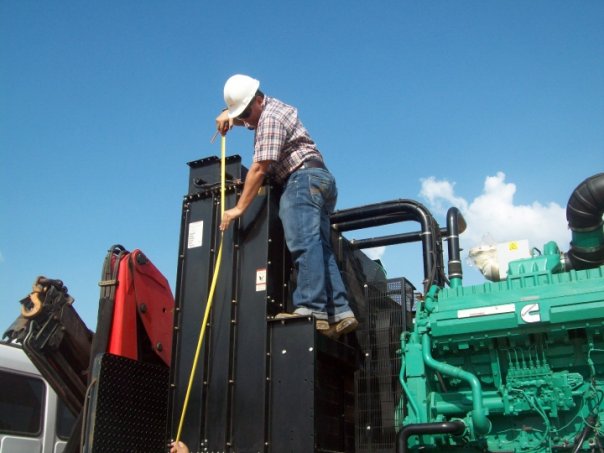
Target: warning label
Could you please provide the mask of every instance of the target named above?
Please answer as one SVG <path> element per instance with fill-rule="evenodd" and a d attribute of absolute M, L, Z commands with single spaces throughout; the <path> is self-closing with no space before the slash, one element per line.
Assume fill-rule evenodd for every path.
<path fill-rule="evenodd" d="M 261 269 L 257 269 L 256 274 L 256 291 L 265 291 L 266 289 L 266 281 L 267 273 L 265 268 Z"/>
<path fill-rule="evenodd" d="M 189 249 L 202 246 L 203 230 L 203 221 L 196 221 L 189 224 L 188 238 L 187 247 Z"/>

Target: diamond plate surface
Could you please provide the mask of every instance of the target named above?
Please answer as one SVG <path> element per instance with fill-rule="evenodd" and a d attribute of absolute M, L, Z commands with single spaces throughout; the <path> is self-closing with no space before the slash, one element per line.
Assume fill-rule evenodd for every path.
<path fill-rule="evenodd" d="M 151 453 L 166 451 L 166 434 L 169 368 L 141 362 L 110 354 L 104 354 L 96 364 L 95 376 L 97 380 L 96 390 L 91 393 L 88 434 L 89 451 L 96 453 L 114 453 L 118 452 Z"/>

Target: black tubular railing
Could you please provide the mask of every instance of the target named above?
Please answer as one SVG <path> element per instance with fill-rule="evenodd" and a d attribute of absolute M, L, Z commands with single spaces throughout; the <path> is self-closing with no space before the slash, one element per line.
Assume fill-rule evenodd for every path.
<path fill-rule="evenodd" d="M 446 279 L 443 269 L 441 231 L 436 221 L 426 207 L 416 201 L 405 199 L 395 200 L 338 211 L 331 215 L 332 228 L 339 232 L 349 231 L 407 221 L 417 221 L 420 225 L 421 231 L 417 232 L 355 241 L 352 245 L 358 248 L 367 248 L 406 242 L 421 241 L 422 245 L 424 274 L 424 288 L 425 292 L 433 283 L 443 287 Z"/>

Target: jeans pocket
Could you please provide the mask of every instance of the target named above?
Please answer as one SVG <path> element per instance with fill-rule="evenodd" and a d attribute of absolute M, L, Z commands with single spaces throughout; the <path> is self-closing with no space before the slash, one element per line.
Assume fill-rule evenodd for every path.
<path fill-rule="evenodd" d="M 329 213 L 334 210 L 338 196 L 338 189 L 336 188 L 336 184 L 332 174 L 324 170 L 312 175 L 309 180 L 310 190 L 310 195 L 313 201 L 318 206 L 325 207 Z"/>
<path fill-rule="evenodd" d="M 309 180 L 309 190 L 312 201 L 318 206 L 323 206 L 326 202 L 332 198 L 333 184 L 329 173 L 325 174 L 317 172 L 310 175 Z"/>

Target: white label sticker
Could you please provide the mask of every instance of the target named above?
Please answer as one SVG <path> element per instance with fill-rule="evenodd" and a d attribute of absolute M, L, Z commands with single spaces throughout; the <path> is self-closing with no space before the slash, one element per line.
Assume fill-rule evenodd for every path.
<path fill-rule="evenodd" d="M 257 269 L 256 274 L 256 291 L 265 291 L 266 289 L 266 269 Z"/>
<path fill-rule="evenodd" d="M 458 319 L 465 318 L 484 316 L 506 313 L 511 313 L 515 312 L 515 304 L 505 304 L 503 305 L 491 306 L 475 308 L 471 309 L 458 310 L 457 315 Z"/>
<path fill-rule="evenodd" d="M 189 223 L 188 239 L 188 243 L 187 248 L 189 249 L 202 246 L 203 232 L 203 221 L 198 221 Z"/>

